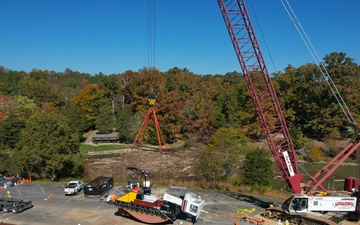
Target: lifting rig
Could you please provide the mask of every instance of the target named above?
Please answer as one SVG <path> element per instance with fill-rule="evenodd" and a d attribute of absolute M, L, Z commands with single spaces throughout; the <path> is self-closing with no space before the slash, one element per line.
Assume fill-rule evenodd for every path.
<path fill-rule="evenodd" d="M 317 173 L 313 176 L 306 174 L 310 179 L 303 188 L 300 184 L 304 177 L 304 175 L 300 173 L 295 151 L 284 116 L 283 114 L 270 77 L 262 54 L 245 4 L 245 0 L 217 0 L 220 10 L 226 26 L 248 88 L 254 103 L 264 133 L 269 147 L 273 157 L 287 183 L 295 197 L 303 197 L 304 205 L 310 205 L 310 196 L 314 194 L 315 190 L 319 188 L 325 192 L 331 194 L 322 184 L 351 154 L 355 152 L 360 145 L 360 138 L 359 133 L 356 139 L 347 146 Z M 294 215 L 292 218 L 291 213 L 305 212 L 310 213 L 311 209 L 293 210 L 289 209 L 293 203 L 291 198 L 283 206 L 287 207 L 282 210 L 289 213 L 280 215 L 281 208 L 278 210 L 268 211 L 268 217 L 275 218 L 285 217 L 296 222 L 307 220 L 308 223 L 323 224 L 332 224 L 331 221 L 324 222 L 323 220 L 317 217 L 304 219 Z M 360 213 L 360 198 L 355 197 L 349 202 L 344 204 L 357 204 L 350 210 Z M 351 113 L 346 109 L 345 114 L 351 117 Z M 355 129 L 358 133 L 359 129 L 355 125 Z M 351 211 L 342 209 L 341 211 Z"/>
<path fill-rule="evenodd" d="M 133 144 L 132 145 L 132 150 L 137 142 L 138 147 L 141 144 L 142 138 L 146 130 L 147 125 L 152 114 L 154 120 L 159 147 L 160 153 L 162 153 L 162 149 L 164 148 L 167 151 L 166 143 L 165 143 L 161 130 L 160 125 L 157 118 L 155 110 L 153 106 L 155 105 L 156 101 L 156 96 L 154 93 L 150 93 L 148 101 L 150 106 L 150 107 L 145 116 L 144 120 L 140 129 L 134 140 Z"/>

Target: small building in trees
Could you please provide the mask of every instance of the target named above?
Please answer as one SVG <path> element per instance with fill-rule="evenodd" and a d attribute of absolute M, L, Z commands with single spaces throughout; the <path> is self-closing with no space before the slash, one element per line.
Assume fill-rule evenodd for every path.
<path fill-rule="evenodd" d="M 92 141 L 94 144 L 103 143 L 118 143 L 119 140 L 118 135 L 117 133 L 114 133 L 110 134 L 93 134 L 92 137 Z"/>

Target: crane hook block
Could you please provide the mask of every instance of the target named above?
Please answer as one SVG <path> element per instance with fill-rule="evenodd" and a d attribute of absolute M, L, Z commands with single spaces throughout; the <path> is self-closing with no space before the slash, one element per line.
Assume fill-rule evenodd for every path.
<path fill-rule="evenodd" d="M 156 102 L 156 95 L 154 93 L 150 93 L 149 97 L 149 101 L 148 99 L 150 105 L 153 106 Z"/>

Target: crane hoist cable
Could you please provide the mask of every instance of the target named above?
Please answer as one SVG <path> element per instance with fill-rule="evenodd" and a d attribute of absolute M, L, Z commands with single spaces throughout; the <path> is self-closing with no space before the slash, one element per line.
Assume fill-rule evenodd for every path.
<path fill-rule="evenodd" d="M 148 0 L 148 67 L 155 67 L 155 0 Z"/>
<path fill-rule="evenodd" d="M 252 11 L 253 12 L 256 23 L 258 25 L 259 29 L 262 39 L 264 42 L 265 46 L 270 58 L 272 65 L 273 66 L 275 71 L 277 71 L 277 68 L 276 67 L 272 56 L 267 43 L 264 35 L 259 22 L 254 9 L 252 4 L 251 1 L 249 1 Z"/>
<path fill-rule="evenodd" d="M 338 103 L 348 121 L 354 128 L 357 133 L 360 131 L 356 121 L 353 117 L 349 109 L 337 88 L 327 70 L 325 66 L 319 56 L 316 50 L 305 31 L 290 4 L 287 0 L 280 0 L 284 8 L 296 29 L 307 48 L 315 62 L 322 75 L 324 79 L 327 83 Z M 284 1 L 287 3 L 285 5 Z"/>

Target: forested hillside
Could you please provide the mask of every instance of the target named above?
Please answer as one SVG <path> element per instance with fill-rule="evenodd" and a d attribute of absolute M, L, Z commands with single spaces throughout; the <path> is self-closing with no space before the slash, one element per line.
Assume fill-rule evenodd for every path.
<path fill-rule="evenodd" d="M 121 142 L 131 143 L 142 123 L 144 114 L 149 107 L 148 95 L 153 92 L 158 96 L 155 106 L 157 116 L 167 143 L 174 143 L 181 140 L 188 144 L 198 142 L 213 145 L 214 139 L 222 136 L 216 131 L 226 128 L 236 131 L 241 138 L 238 142 L 257 140 L 263 138 L 255 110 L 243 77 L 239 72 L 230 72 L 226 74 L 204 75 L 197 75 L 186 69 L 174 68 L 162 73 L 157 68 L 144 68 L 137 71 L 127 71 L 123 73 L 106 75 L 101 73 L 94 76 L 69 69 L 61 72 L 34 69 L 30 72 L 8 70 L 0 65 L 0 92 L 1 96 L 0 121 L 0 172 L 20 172 L 24 175 L 34 173 L 45 176 L 75 176 L 83 171 L 84 158 L 79 152 L 79 145 L 83 140 L 83 132 L 97 129 L 102 133 L 118 132 Z M 329 88 L 315 64 L 308 64 L 295 68 L 290 65 L 282 71 L 271 75 L 296 147 L 300 150 L 309 138 L 318 140 L 346 138 L 354 134 Z M 324 56 L 324 64 L 356 120 L 360 118 L 360 67 L 344 53 L 335 53 Z M 156 133 L 150 124 L 144 139 L 150 143 L 156 141 Z M 209 138 L 216 133 L 211 142 Z"/>

